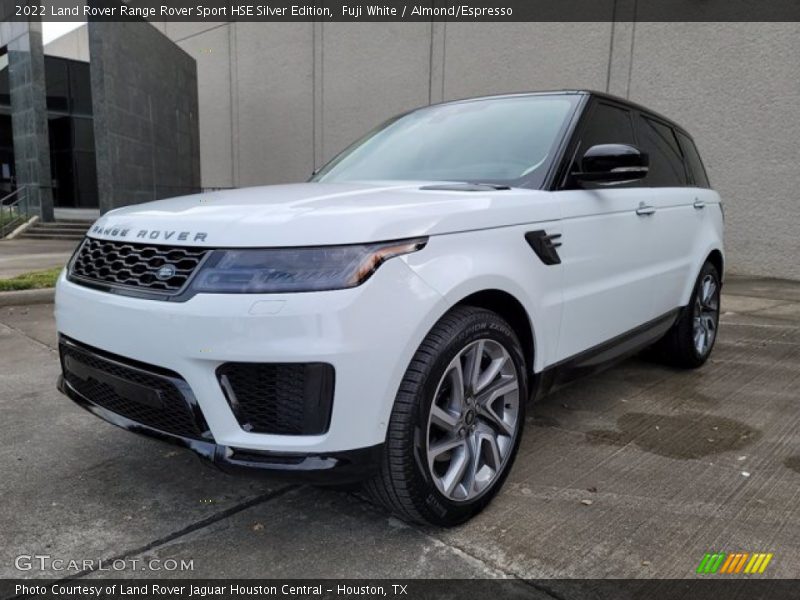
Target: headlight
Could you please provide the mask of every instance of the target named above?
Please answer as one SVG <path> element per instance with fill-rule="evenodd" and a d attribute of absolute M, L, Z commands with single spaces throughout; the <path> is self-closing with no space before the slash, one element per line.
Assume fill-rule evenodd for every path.
<path fill-rule="evenodd" d="M 235 249 L 214 251 L 193 281 L 192 288 L 199 293 L 289 293 L 342 289 L 358 286 L 369 278 L 381 264 L 390 258 L 420 250 L 426 245 L 427 237 L 410 240 L 357 245 L 264 249 Z"/>

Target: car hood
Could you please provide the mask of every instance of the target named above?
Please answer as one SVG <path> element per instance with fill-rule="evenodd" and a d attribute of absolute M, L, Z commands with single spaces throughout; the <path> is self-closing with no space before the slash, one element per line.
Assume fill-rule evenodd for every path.
<path fill-rule="evenodd" d="M 476 191 L 446 191 L 421 189 L 430 182 L 401 182 L 342 184 L 308 183 L 258 187 L 210 192 L 135 205 L 114 210 L 101 217 L 90 229 L 89 235 L 95 238 L 192 246 L 231 247 L 268 247 L 342 244 L 390 240 L 465 231 L 556 219 L 556 207 L 545 192 L 523 189 Z"/>

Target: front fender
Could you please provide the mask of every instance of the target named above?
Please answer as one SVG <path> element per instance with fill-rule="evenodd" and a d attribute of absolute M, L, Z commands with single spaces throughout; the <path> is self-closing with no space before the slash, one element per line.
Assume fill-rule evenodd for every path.
<path fill-rule="evenodd" d="M 516 226 L 431 237 L 424 251 L 406 257 L 408 265 L 432 288 L 445 298 L 445 309 L 433 321 L 437 320 L 451 308 L 469 296 L 482 291 L 497 290 L 510 294 L 522 305 L 532 326 L 532 335 L 535 347 L 533 370 L 537 373 L 554 360 L 559 331 L 562 306 L 562 265 L 544 265 L 528 244 L 524 236 L 531 226 Z M 560 229 L 557 223 L 548 223 L 547 230 L 555 233 Z"/>

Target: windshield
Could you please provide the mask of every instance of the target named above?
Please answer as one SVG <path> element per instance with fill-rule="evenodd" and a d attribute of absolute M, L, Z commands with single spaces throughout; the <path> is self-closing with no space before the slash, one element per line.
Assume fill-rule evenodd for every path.
<path fill-rule="evenodd" d="M 542 184 L 561 133 L 578 100 L 575 95 L 533 95 L 470 101 L 426 107 L 398 117 L 372 131 L 325 166 L 312 180 L 322 182 L 338 182 L 394 180 L 489 183 L 513 186 L 538 187 Z"/>

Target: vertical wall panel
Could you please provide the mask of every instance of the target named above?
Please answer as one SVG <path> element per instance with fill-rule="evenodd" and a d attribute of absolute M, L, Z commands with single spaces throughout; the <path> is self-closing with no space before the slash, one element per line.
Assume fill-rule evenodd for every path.
<path fill-rule="evenodd" d="M 197 63 L 201 169 L 203 187 L 234 187 L 234 173 L 232 151 L 233 132 L 232 126 L 231 79 L 230 58 L 230 26 L 226 25 L 196 33 L 177 42 Z M 177 24 L 168 23 L 168 28 Z"/>
<path fill-rule="evenodd" d="M 0 29 L 0 46 L 6 46 L 8 62 L 8 74 L 16 180 L 18 186 L 27 188 L 26 192 L 31 208 L 45 221 L 52 221 L 54 217 L 51 181 L 50 148 L 48 134 L 44 55 L 42 41 L 41 22 L 18 22 L 5 21 Z M 5 2 L 1 8 L 3 17 L 13 9 Z"/>
<path fill-rule="evenodd" d="M 572 88 L 588 88 L 605 90 L 608 68 L 611 23 L 447 23 L 445 38 L 444 98 L 449 99 L 510 92 Z"/>
<path fill-rule="evenodd" d="M 231 74 L 238 96 L 238 139 L 233 140 L 238 148 L 239 179 L 236 183 L 241 186 L 271 183 L 301 181 L 307 178 L 313 170 L 313 23 L 236 23 L 235 28 L 235 71 Z"/>
<path fill-rule="evenodd" d="M 195 61 L 154 27 L 145 23 L 93 22 L 88 24 L 91 62 L 91 78 L 100 212 L 120 206 L 199 191 L 200 183 L 197 78 Z"/>
<path fill-rule="evenodd" d="M 429 99 L 431 30 L 430 23 L 326 23 L 323 28 L 322 72 L 323 98 L 323 157 L 327 160 L 372 128 L 396 114 L 415 107 L 427 104 Z"/>

